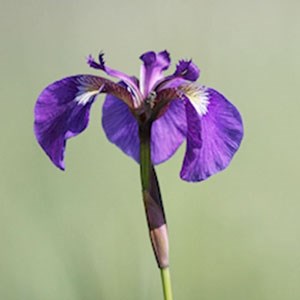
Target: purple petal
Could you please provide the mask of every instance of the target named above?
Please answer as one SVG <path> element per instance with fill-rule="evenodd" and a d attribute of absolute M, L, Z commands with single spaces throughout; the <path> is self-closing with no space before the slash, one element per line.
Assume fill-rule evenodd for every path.
<path fill-rule="evenodd" d="M 164 51 L 158 53 L 152 52 L 154 51 L 149 51 L 140 56 L 140 58 L 143 62 L 141 67 L 140 78 L 140 89 L 145 98 L 149 93 L 157 82 L 163 78 L 162 72 L 168 68 L 170 64 L 170 56 L 168 52 Z"/>
<path fill-rule="evenodd" d="M 64 168 L 64 153 L 66 141 L 69 138 L 77 135 L 85 129 L 88 125 L 90 108 L 95 98 L 101 91 L 105 82 L 104 78 L 88 75 L 79 75 L 68 77 L 55 82 L 44 89 L 38 98 L 35 107 L 35 116 L 34 129 L 36 137 L 39 143 L 49 157 L 56 166 L 63 170 Z"/>
<path fill-rule="evenodd" d="M 174 73 L 173 76 L 179 78 L 177 77 L 190 81 L 195 81 L 199 78 L 200 74 L 200 70 L 199 69 L 192 61 L 193 60 L 180 60 L 177 65 Z"/>
<path fill-rule="evenodd" d="M 186 106 L 187 121 L 188 125 L 187 146 L 184 160 L 180 175 L 183 180 L 196 182 L 204 180 L 227 167 L 240 145 L 243 135 L 243 128 L 241 116 L 236 108 L 222 95 L 216 91 L 209 88 L 205 90 L 208 102 L 207 111 L 203 110 L 203 106 L 197 109 L 189 101 Z M 198 113 L 202 111 L 202 116 Z"/>
<path fill-rule="evenodd" d="M 162 116 L 153 123 L 152 130 L 152 142 L 151 146 L 152 150 L 151 154 L 153 163 L 158 164 L 163 162 L 169 159 L 175 153 L 186 137 L 187 131 L 187 125 L 184 106 L 184 102 L 181 100 L 175 100 L 171 101 L 167 110 Z"/>
<path fill-rule="evenodd" d="M 103 107 L 102 120 L 103 127 L 108 139 L 117 146 L 125 153 L 139 163 L 139 149 L 140 149 L 138 133 L 138 125 L 136 120 L 126 105 L 117 98 L 107 94 Z M 158 119 L 154 123 L 152 129 L 152 141 L 151 146 L 152 150 L 151 154 L 153 163 L 157 164 L 161 163 L 171 157 L 182 143 L 186 134 L 186 123 L 184 105 L 182 101 L 173 101 L 167 111 Z"/>
<path fill-rule="evenodd" d="M 87 58 L 87 63 L 90 67 L 104 71 L 107 75 L 114 77 L 125 83 L 128 87 L 133 96 L 135 107 L 139 106 L 142 98 L 138 85 L 138 82 L 135 77 L 130 76 L 120 71 L 111 68 L 106 65 L 104 59 L 104 53 L 100 52 L 99 57 L 99 62 L 98 64 L 90 54 Z"/>
<path fill-rule="evenodd" d="M 193 60 L 180 60 L 176 67 L 176 68 L 175 72 L 171 75 L 161 79 L 160 81 L 156 83 L 155 88 L 158 92 L 159 91 L 166 88 L 176 88 L 184 84 L 188 84 L 189 82 L 193 82 L 197 80 L 198 79 L 200 75 L 200 71 L 198 67 L 191 61 Z"/>
<path fill-rule="evenodd" d="M 86 59 L 86 62 L 91 68 L 103 70 L 104 72 L 104 65 L 101 64 L 96 62 L 92 55 L 90 54 L 89 54 Z"/>
<path fill-rule="evenodd" d="M 104 102 L 102 110 L 102 125 L 107 137 L 110 141 L 116 145 L 125 153 L 130 156 L 138 162 L 139 162 L 139 147 L 138 126 L 137 122 L 127 106 L 121 101 L 117 98 L 111 95 L 107 95 Z"/>

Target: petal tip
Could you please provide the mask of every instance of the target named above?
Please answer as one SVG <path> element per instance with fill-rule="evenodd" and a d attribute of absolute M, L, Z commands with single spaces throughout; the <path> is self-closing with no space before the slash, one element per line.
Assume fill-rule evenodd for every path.
<path fill-rule="evenodd" d="M 150 65 L 156 61 L 156 53 L 153 51 L 150 51 L 143 53 L 139 58 L 143 61 L 145 65 L 149 66 Z"/>
<path fill-rule="evenodd" d="M 53 162 L 57 168 L 61 170 L 61 171 L 65 171 L 65 165 L 64 161 L 59 161 L 61 162 L 55 163 Z"/>
<path fill-rule="evenodd" d="M 165 66 L 163 70 L 167 69 L 169 65 L 171 62 L 170 53 L 166 50 L 162 51 L 158 54 L 165 60 L 166 63 Z"/>
<path fill-rule="evenodd" d="M 105 71 L 105 64 L 104 57 L 103 59 L 104 54 L 101 50 L 98 57 L 99 63 L 95 61 L 95 60 L 91 54 L 90 54 L 86 57 L 86 61 L 87 63 L 91 68 L 98 69 Z"/>
<path fill-rule="evenodd" d="M 180 60 L 177 65 L 176 67 L 175 76 L 180 76 L 187 80 L 191 81 L 195 81 L 199 78 L 200 74 L 200 70 L 197 66 L 197 65 L 192 62 L 192 60 Z"/>
<path fill-rule="evenodd" d="M 180 174 L 180 178 L 185 181 L 190 183 L 194 183 L 204 181 L 211 177 L 211 176 L 215 174 L 215 173 L 210 174 L 204 175 L 206 176 L 201 176 L 196 174 L 192 174 L 192 175 L 187 173 L 182 170 L 181 170 Z M 216 173 L 220 171 L 223 171 L 221 170 L 220 170 L 216 172 Z"/>

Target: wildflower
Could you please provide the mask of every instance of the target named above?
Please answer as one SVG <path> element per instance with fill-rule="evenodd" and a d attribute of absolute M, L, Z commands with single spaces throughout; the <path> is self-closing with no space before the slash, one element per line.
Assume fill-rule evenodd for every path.
<path fill-rule="evenodd" d="M 46 153 L 57 167 L 64 170 L 64 156 L 66 141 L 82 132 L 88 126 L 90 109 L 97 96 L 102 93 L 107 94 L 103 107 L 102 120 L 102 125 L 108 139 L 140 164 L 140 144 L 141 138 L 140 129 L 149 123 L 148 134 L 150 135 L 151 163 L 157 165 L 169 159 L 186 139 L 186 151 L 180 175 L 183 180 L 190 181 L 201 181 L 226 168 L 240 145 L 243 134 L 243 129 L 241 117 L 238 111 L 224 96 L 214 89 L 203 86 L 195 82 L 200 74 L 198 67 L 190 60 L 180 60 L 173 74 L 164 77 L 163 72 L 169 68 L 170 62 L 170 57 L 167 51 L 157 53 L 150 51 L 141 55 L 142 64 L 139 79 L 108 67 L 104 61 L 102 52 L 97 63 L 90 55 L 86 60 L 90 67 L 104 71 L 107 75 L 117 78 L 117 83 L 102 77 L 91 75 L 75 75 L 55 82 L 44 89 L 38 98 L 35 108 L 35 117 L 34 128 L 37 140 Z"/>
<path fill-rule="evenodd" d="M 154 166 L 169 159 L 186 138 L 186 151 L 180 175 L 185 181 L 201 181 L 227 167 L 241 142 L 243 134 L 242 120 L 238 111 L 225 97 L 215 90 L 195 83 L 200 73 L 198 67 L 190 60 L 180 60 L 173 74 L 164 77 L 163 72 L 170 66 L 170 57 L 167 51 L 157 53 L 150 51 L 141 56 L 142 63 L 139 80 L 106 66 L 101 52 L 97 63 L 90 55 L 87 60 L 90 67 L 104 71 L 107 75 L 119 79 L 118 84 L 102 77 L 90 75 L 75 75 L 55 82 L 44 89 L 38 98 L 35 108 L 35 119 L 34 128 L 38 142 L 56 166 L 64 170 L 64 153 L 67 139 L 75 136 L 82 132 L 88 125 L 90 109 L 97 96 L 102 93 L 107 94 L 103 107 L 102 124 L 108 139 L 140 164 L 143 198 L 152 247 L 161 273 L 165 300 L 172 300 L 172 294 L 169 270 L 169 245 L 165 214 L 159 186 Z"/>

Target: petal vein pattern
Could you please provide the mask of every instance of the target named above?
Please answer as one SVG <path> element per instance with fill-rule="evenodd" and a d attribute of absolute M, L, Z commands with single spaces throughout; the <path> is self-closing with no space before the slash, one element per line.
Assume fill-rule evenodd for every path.
<path fill-rule="evenodd" d="M 204 86 L 198 85 L 194 83 L 195 84 L 189 84 L 185 86 L 183 86 L 181 90 L 183 91 L 190 101 L 200 116 L 204 116 L 207 113 L 208 109 L 207 109 L 209 102 L 209 96 L 208 89 Z"/>
<path fill-rule="evenodd" d="M 188 181 L 201 181 L 226 168 L 238 149 L 243 137 L 243 126 L 241 117 L 237 109 L 221 94 L 215 90 L 196 83 L 200 75 L 200 68 L 190 59 L 179 60 L 173 73 L 167 75 L 163 74 L 170 66 L 171 61 L 169 52 L 165 51 L 160 52 L 150 51 L 144 53 L 139 57 L 142 61 L 139 79 L 105 65 L 103 52 L 100 52 L 97 62 L 90 54 L 86 59 L 89 66 L 121 81 L 117 83 L 101 77 L 90 75 L 78 75 L 64 78 L 51 84 L 42 91 L 35 105 L 35 116 L 34 129 L 37 140 L 43 149 L 57 167 L 64 170 L 64 154 L 67 140 L 79 134 L 88 126 L 90 109 L 96 98 L 101 93 L 107 93 L 103 106 L 102 125 L 108 139 L 139 164 L 140 158 L 140 143 L 138 131 L 142 132 L 144 128 L 149 128 L 147 139 L 151 138 L 151 158 L 153 166 L 159 164 L 169 159 L 177 150 L 186 138 L 186 149 L 183 163 L 180 174 L 182 179 Z"/>
<path fill-rule="evenodd" d="M 88 125 L 90 108 L 96 97 L 104 88 L 107 85 L 106 89 L 111 89 L 114 84 L 103 78 L 90 75 L 78 75 L 65 78 L 55 82 L 44 89 L 38 98 L 35 108 L 35 116 L 34 129 L 37 140 L 46 153 L 55 165 L 61 169 L 64 169 L 64 155 L 66 140 L 77 135 L 85 129 Z"/>
<path fill-rule="evenodd" d="M 143 62 L 140 73 L 140 90 L 144 97 L 147 97 L 149 93 L 157 82 L 164 77 L 162 73 L 165 70 L 167 70 L 170 64 L 170 56 L 168 52 L 164 51 L 158 53 L 152 52 L 154 51 L 149 51 L 140 56 L 140 58 Z"/>
<path fill-rule="evenodd" d="M 103 107 L 102 114 L 102 125 L 108 139 L 117 146 L 125 153 L 139 163 L 139 149 L 138 125 L 136 120 L 131 112 L 125 104 L 117 98 L 107 94 Z M 179 100 L 172 102 L 165 113 L 153 123 L 151 137 L 151 158 L 154 165 L 158 164 L 163 162 L 168 159 L 173 155 L 184 140 L 186 135 L 186 123 L 184 107 L 184 103 Z"/>
<path fill-rule="evenodd" d="M 192 130 L 188 129 L 186 153 L 180 175 L 183 180 L 190 181 L 201 181 L 206 179 L 212 175 L 226 168 L 230 162 L 240 145 L 243 135 L 243 126 L 241 117 L 238 111 L 225 97 L 215 90 L 207 87 L 207 91 L 209 103 L 207 107 L 207 113 L 201 117 L 198 113 L 198 118 L 195 118 L 195 115 L 186 110 L 188 126 L 194 129 Z M 199 134 L 201 131 L 201 148 L 198 142 L 200 138 L 195 132 L 195 128 L 198 128 Z"/>

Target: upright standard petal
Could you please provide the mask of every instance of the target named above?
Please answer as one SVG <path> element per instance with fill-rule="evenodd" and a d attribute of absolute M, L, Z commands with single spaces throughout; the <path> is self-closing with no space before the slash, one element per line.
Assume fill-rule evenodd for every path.
<path fill-rule="evenodd" d="M 140 78 L 140 89 L 144 97 L 147 97 L 149 93 L 153 88 L 158 81 L 163 78 L 162 72 L 168 68 L 170 64 L 170 56 L 168 52 L 164 51 L 158 53 L 152 52 L 154 51 L 149 51 L 140 56 L 140 58 L 143 62 L 141 67 Z"/>
<path fill-rule="evenodd" d="M 187 146 L 184 160 L 180 175 L 182 179 L 193 182 L 205 180 L 212 175 L 226 168 L 229 164 L 235 153 L 239 148 L 243 135 L 243 126 L 241 117 L 238 111 L 225 97 L 215 90 L 209 88 L 201 87 L 196 94 L 187 93 L 188 100 L 186 107 L 186 111 L 188 127 L 187 142 Z"/>
<path fill-rule="evenodd" d="M 56 166 L 63 170 L 64 168 L 64 153 L 66 141 L 69 138 L 75 136 L 84 130 L 88 126 L 90 108 L 96 96 L 102 92 L 113 92 L 130 105 L 130 96 L 124 88 L 118 86 L 114 83 L 103 78 L 90 75 L 78 75 L 76 76 L 68 77 L 55 82 L 44 89 L 38 98 L 35 107 L 35 116 L 34 129 L 37 140 L 45 152 Z"/>
<path fill-rule="evenodd" d="M 102 125 L 108 139 L 117 146 L 125 153 L 139 163 L 140 159 L 139 154 L 140 145 L 138 133 L 138 123 L 126 105 L 117 98 L 107 94 L 103 107 L 102 116 Z M 163 115 L 153 123 L 151 134 L 151 156 L 153 164 L 159 164 L 171 157 L 182 143 L 186 134 L 186 122 L 183 102 L 174 100 L 170 103 L 169 107 Z"/>

